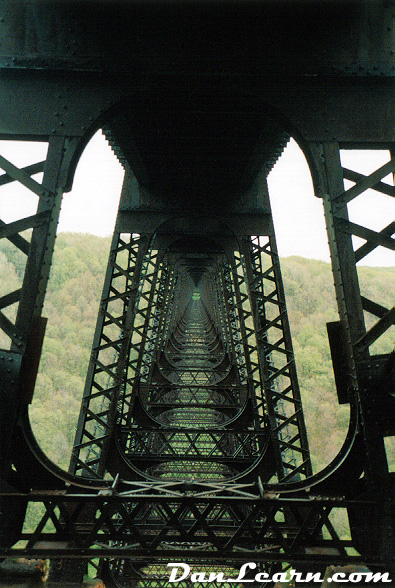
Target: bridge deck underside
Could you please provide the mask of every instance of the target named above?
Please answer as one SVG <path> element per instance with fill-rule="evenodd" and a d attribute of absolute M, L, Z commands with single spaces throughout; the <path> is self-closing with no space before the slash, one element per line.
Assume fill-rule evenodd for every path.
<path fill-rule="evenodd" d="M 356 264 L 379 247 L 394 250 L 394 221 L 382 228 L 349 219 L 350 205 L 357 207 L 368 191 L 393 199 L 395 191 L 385 178 L 395 172 L 393 124 L 395 113 L 393 94 L 393 7 L 387 2 L 274 2 L 250 2 L 244 10 L 235 1 L 224 16 L 224 3 L 185 2 L 183 32 L 177 21 L 180 3 L 113 2 L 112 12 L 103 2 L 73 3 L 17 2 L 4 0 L 0 22 L 5 32 L 1 50 L 0 138 L 48 142 L 46 160 L 22 167 L 0 154 L 0 191 L 14 181 L 38 201 L 36 212 L 7 222 L 0 220 L 0 235 L 20 261 L 20 283 L 0 296 L 1 357 L 0 556 L 39 555 L 81 560 L 69 568 L 70 580 L 77 586 L 87 559 L 113 585 L 156 588 L 163 581 L 165 561 L 175 557 L 235 571 L 241 561 L 258 561 L 260 571 L 272 572 L 283 567 L 366 562 L 373 570 L 394 570 L 393 476 L 389 471 L 383 439 L 395 435 L 394 357 L 390 350 L 375 356 L 372 346 L 395 325 L 395 311 L 361 292 Z M 43 454 L 31 431 L 27 409 L 33 395 L 45 325 L 42 314 L 63 192 L 70 189 L 77 161 L 90 136 L 101 127 L 126 173 L 104 284 L 69 471 L 61 471 Z M 329 467 L 313 476 L 266 178 L 293 132 L 308 158 L 317 195 L 323 200 L 340 321 L 328 325 L 339 403 L 350 403 L 350 427 L 343 447 Z M 341 148 L 387 149 L 391 158 L 383 167 L 365 175 L 341 166 Z M 24 522 L 27 505 L 38 513 L 30 528 Z M 348 522 L 351 533 L 342 533 L 338 520 Z M 228 17 L 234 20 L 233 36 L 228 34 Z"/>

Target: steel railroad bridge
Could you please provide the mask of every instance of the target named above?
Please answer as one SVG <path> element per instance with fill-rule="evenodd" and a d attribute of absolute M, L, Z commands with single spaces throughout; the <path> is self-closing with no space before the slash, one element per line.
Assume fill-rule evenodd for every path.
<path fill-rule="evenodd" d="M 0 556 L 48 557 L 56 561 L 48 585 L 78 587 L 90 560 L 108 587 L 163 587 L 169 561 L 186 561 L 205 571 L 221 570 L 234 579 L 243 562 L 255 562 L 261 576 L 252 585 L 265 586 L 264 576 L 291 566 L 298 570 L 323 570 L 327 564 L 365 563 L 370 570 L 395 573 L 395 522 L 393 476 L 387 464 L 384 439 L 395 435 L 395 371 L 393 350 L 375 356 L 370 347 L 394 324 L 395 310 L 368 298 L 359 286 L 357 263 L 377 247 L 395 249 L 393 219 L 384 227 L 362 226 L 348 217 L 349 204 L 358 207 L 368 189 L 387 199 L 395 196 L 395 188 L 381 180 L 394 171 L 393 146 L 395 142 L 395 5 L 387 0 L 366 1 L 156 2 L 3 0 L 0 7 L 0 139 L 48 142 L 46 161 L 21 167 L 0 154 L 0 190 L 12 181 L 25 186 L 38 206 L 12 222 L 1 221 L 0 233 L 26 260 L 20 286 L 1 295 L 0 412 Z M 111 248 L 69 471 L 61 470 L 46 457 L 31 432 L 29 416 L 45 327 L 42 313 L 63 192 L 70 191 L 79 157 L 94 133 L 101 128 L 125 169 L 125 176 Z M 328 330 L 339 402 L 350 404 L 349 430 L 341 451 L 324 470 L 313 475 L 266 178 L 291 136 L 297 141 L 308 161 L 317 197 L 323 200 L 339 314 Z M 341 167 L 340 149 L 387 149 L 388 163 L 366 175 Z M 351 536 L 341 536 L 332 514 L 347 513 Z M 23 525 L 28 505 L 39 513 L 33 530 Z"/>

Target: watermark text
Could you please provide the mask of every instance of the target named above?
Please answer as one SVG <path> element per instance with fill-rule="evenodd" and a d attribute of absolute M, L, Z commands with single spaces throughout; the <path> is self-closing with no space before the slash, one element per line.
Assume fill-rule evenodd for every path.
<path fill-rule="evenodd" d="M 266 572 L 260 572 L 253 574 L 250 572 L 258 567 L 255 562 L 249 562 L 242 565 L 238 573 L 237 577 L 229 577 L 223 572 L 192 571 L 190 564 L 180 562 L 170 562 L 166 566 L 172 568 L 167 582 L 176 584 L 183 581 L 188 580 L 192 583 L 198 582 L 203 583 L 234 583 L 271 582 L 275 583 L 280 582 L 294 581 L 296 583 L 321 583 L 325 580 L 321 573 L 311 573 L 307 572 L 303 574 L 293 569 L 283 572 L 278 572 L 271 575 Z M 327 582 L 358 583 L 391 583 L 388 572 L 354 572 L 348 573 L 337 571 L 327 578 Z"/>

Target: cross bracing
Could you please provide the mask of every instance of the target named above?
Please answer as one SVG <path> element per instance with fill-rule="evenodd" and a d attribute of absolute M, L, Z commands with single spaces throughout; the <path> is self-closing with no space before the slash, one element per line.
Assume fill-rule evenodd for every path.
<path fill-rule="evenodd" d="M 128 330 L 129 348 L 125 355 L 123 381 L 112 399 L 113 386 L 103 392 L 108 410 L 116 404 L 116 415 L 113 423 L 111 447 L 101 461 L 112 475 L 119 469 L 123 478 L 133 480 L 157 480 L 195 483 L 201 481 L 222 482 L 239 479 L 250 480 L 257 477 L 266 483 L 274 476 L 281 481 L 287 474 L 290 479 L 304 479 L 311 473 L 305 427 L 301 417 L 296 375 L 288 366 L 293 360 L 289 329 L 287 330 L 285 302 L 281 295 L 281 276 L 273 271 L 275 251 L 270 250 L 270 266 L 262 270 L 268 248 L 260 245 L 267 238 L 246 236 L 238 240 L 234 238 L 227 253 L 217 243 L 174 237 L 166 249 L 160 247 L 160 228 L 157 236 L 130 235 L 134 243 L 145 242 L 139 267 L 136 254 L 123 259 L 127 263 L 126 288 L 130 282 L 129 275 L 140 271 L 140 279 L 133 281 L 136 292 L 131 310 L 130 296 L 113 287 L 111 277 L 106 288 L 123 299 L 121 325 L 134 323 Z M 96 417 L 83 404 L 72 461 L 75 473 L 95 476 L 101 458 L 103 409 L 98 414 L 93 435 L 87 429 Z M 270 345 L 268 325 L 262 336 L 257 325 L 266 319 L 268 301 L 281 309 L 271 321 L 275 324 L 277 339 Z M 146 526 L 157 518 L 156 510 L 147 509 L 144 516 Z M 279 350 L 287 355 L 286 367 L 271 357 Z M 270 404 L 277 408 L 275 426 L 270 427 Z M 283 398 L 292 399 L 287 414 L 283 405 Z M 265 298 L 265 279 L 270 280 L 271 288 Z M 258 289 L 260 298 L 259 310 L 253 301 Z M 97 391 L 94 372 L 89 387 Z M 171 298 L 171 313 L 162 302 Z M 114 366 L 119 363 L 119 351 L 111 360 Z M 114 264 L 114 254 L 110 254 L 109 268 Z M 108 296 L 104 294 L 102 304 L 107 305 Z M 104 329 L 99 320 L 97 329 Z M 89 391 L 85 398 L 90 401 Z"/>
<path fill-rule="evenodd" d="M 218 245 L 196 244 L 195 238 L 190 251 L 186 242 L 177 244 L 177 240 L 166 250 L 156 249 L 160 237 L 131 235 L 132 245 L 125 256 L 125 234 L 115 239 L 115 250 L 111 253 L 106 287 L 112 296 L 104 292 L 102 306 L 107 321 L 99 320 L 96 338 L 106 344 L 94 346 L 91 362 L 93 368 L 88 376 L 72 462 L 75 473 L 84 470 L 97 476 L 97 468 L 107 460 L 105 453 L 111 434 L 123 458 L 139 476 L 155 477 L 155 470 L 163 477 L 167 466 L 174 476 L 190 461 L 195 475 L 199 475 L 196 460 L 227 465 L 226 471 L 241 475 L 263 459 L 269 445 L 268 426 L 270 411 L 277 411 L 270 433 L 271 441 L 277 444 L 278 478 L 310 475 L 307 441 L 303 420 L 284 301 L 282 296 L 280 274 L 276 275 L 272 261 L 276 254 L 270 250 L 270 265 L 263 272 L 261 255 L 268 254 L 267 246 L 259 245 L 264 238 L 245 237 L 241 247 L 234 241 L 231 259 L 223 252 L 218 253 Z M 219 396 L 216 390 L 225 389 L 234 408 L 231 412 L 225 405 L 214 403 Z M 172 316 L 163 321 L 165 310 L 163 299 L 171 295 L 173 299 Z M 113 351 L 105 369 L 99 353 Z M 114 342 L 107 333 L 114 322 L 118 331 Z M 117 370 L 123 370 L 121 380 L 114 386 Z M 259 472 L 268 481 L 275 471 Z M 270 328 L 276 332 L 276 339 L 269 343 Z M 276 353 L 285 355 L 286 361 L 279 364 Z M 139 259 L 136 249 L 141 243 L 145 245 Z M 104 371 L 107 378 L 106 385 L 98 383 Z M 278 309 L 269 322 L 265 315 L 273 315 L 270 305 Z M 110 303 L 118 305 L 118 313 L 109 310 Z M 105 422 L 111 418 L 111 422 L 106 436 Z M 124 291 L 118 285 L 120 275 L 123 279 Z M 266 294 L 264 280 L 268 280 L 270 289 Z M 155 390 L 155 407 L 152 401 L 151 392 Z M 121 349 L 119 338 L 126 342 Z M 214 283 L 216 295 L 212 296 Z"/>
<path fill-rule="evenodd" d="M 318 483 L 311 474 L 306 435 L 274 233 L 259 236 L 242 235 L 227 241 L 225 246 L 206 244 L 196 253 L 196 238 L 192 238 L 190 249 L 183 244 L 164 242 L 157 235 L 121 231 L 114 234 L 92 352 L 71 468 L 81 478 L 81 484 L 96 484 L 105 492 L 113 483 L 120 487 L 128 482 L 140 485 L 139 494 L 156 484 L 217 484 L 221 493 L 228 483 L 229 498 L 245 483 L 255 485 L 255 491 L 283 490 L 282 483 L 296 490 Z M 255 516 L 247 505 L 240 510 L 243 518 L 233 518 L 233 511 L 195 505 L 190 514 L 180 516 L 181 511 L 130 503 L 120 510 L 114 509 L 103 518 L 110 527 L 107 548 L 98 552 L 101 558 L 121 557 L 121 549 L 136 549 L 122 521 L 124 516 L 142 526 L 143 546 L 147 545 L 143 532 L 176 523 L 177 532 L 163 534 L 163 550 L 168 544 L 180 555 L 187 550 L 192 556 L 189 523 L 196 515 L 203 526 L 194 536 L 193 547 L 210 559 L 211 548 L 219 549 L 226 528 L 249 525 L 246 520 Z M 265 570 L 288 560 L 304 562 L 303 550 L 309 550 L 308 562 L 350 560 L 348 539 L 344 544 L 324 507 L 330 503 L 324 501 L 304 519 L 304 503 L 296 501 L 291 510 L 285 507 L 275 512 L 285 527 L 273 527 L 265 510 L 252 534 L 250 557 L 256 553 L 255 539 L 270 544 L 274 533 L 278 540 L 271 551 L 265 547 L 259 556 Z M 37 554 L 38 540 L 53 540 L 52 554 L 57 556 L 56 542 L 70 532 L 76 537 L 88 525 L 90 515 L 80 502 L 84 514 L 77 526 L 71 521 L 64 527 L 66 507 L 61 505 L 58 512 L 48 508 L 26 544 L 26 553 Z M 389 310 L 362 297 L 363 308 L 378 317 L 379 325 L 357 341 L 356 350 L 365 349 L 386 327 L 383 320 Z M 348 510 L 352 525 L 358 524 L 357 508 L 346 502 L 333 508 Z M 345 459 L 356 437 L 357 423 L 356 419 L 343 455 L 337 463 Z M 295 524 L 295 542 L 285 549 L 285 538 Z M 144 578 L 138 586 L 153 586 L 156 580 Z M 372 567 L 379 566 L 378 559 L 364 555 Z M 95 543 L 93 528 L 83 541 Z M 311 523 L 316 530 L 314 537 L 304 531 Z M 314 550 L 324 549 L 324 557 L 316 557 Z M 106 528 L 96 527 L 102 541 Z M 137 528 L 134 522 L 130 532 L 136 537 Z M 238 543 L 227 543 L 232 552 Z M 21 497 L 21 513 L 27 500 Z M 105 482 L 102 478 L 110 476 L 114 482 Z M 29 441 L 37 456 L 40 451 Z M 159 550 L 154 559 L 164 554 Z"/>
<path fill-rule="evenodd" d="M 395 325 L 392 303 L 380 301 L 360 287 L 357 264 L 379 248 L 394 251 L 393 224 L 390 218 L 379 226 L 352 214 L 369 191 L 392 200 L 395 193 L 386 175 L 393 173 L 394 68 L 393 7 L 387 2 L 315 2 L 231 2 L 229 19 L 224 17 L 224 3 L 161 3 L 117 2 L 57 3 L 2 1 L 0 139 L 47 143 L 47 155 L 20 165 L 1 152 L 0 196 L 12 184 L 22 186 L 36 206 L 0 223 L 0 236 L 21 259 L 17 283 L 3 288 L 0 300 L 1 354 L 0 555 L 37 554 L 79 559 L 78 586 L 85 560 L 94 556 L 108 563 L 91 562 L 112 581 L 140 587 L 157 587 L 156 567 L 172 556 L 188 556 L 201 565 L 235 569 L 246 559 L 257 560 L 261 568 L 362 562 L 374 569 L 394 570 L 393 478 L 385 450 L 385 439 L 395 436 L 394 355 L 382 341 Z M 33 394 L 45 324 L 42 314 L 63 191 L 70 190 L 78 158 L 94 132 L 102 126 L 125 170 L 125 181 L 105 282 L 69 474 L 59 469 L 44 455 L 31 433 L 27 408 Z M 298 382 L 265 178 L 292 134 L 307 157 L 316 195 L 323 200 L 340 321 L 328 325 L 339 403 L 350 403 L 350 424 L 345 443 L 331 464 L 312 476 Z M 363 173 L 340 163 L 343 149 L 386 149 L 390 157 L 383 167 Z M 27 504 L 41 508 L 31 530 L 23 525 Z M 347 511 L 350 535 L 341 534 L 335 518 Z M 298 222 L 302 232 L 310 229 L 306 217 Z M 229 21 L 234 23 L 234 36 L 229 36 Z"/>

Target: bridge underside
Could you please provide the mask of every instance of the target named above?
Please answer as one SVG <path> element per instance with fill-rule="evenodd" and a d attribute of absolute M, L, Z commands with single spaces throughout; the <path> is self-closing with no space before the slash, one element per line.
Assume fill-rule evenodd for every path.
<path fill-rule="evenodd" d="M 378 247 L 394 250 L 394 221 L 381 228 L 360 225 L 349 219 L 349 204 L 360 202 L 369 188 L 391 199 L 395 189 L 381 180 L 395 171 L 392 12 L 385 2 L 352 2 L 150 3 L 128 2 L 4 2 L 0 16 L 5 42 L 1 49 L 0 139 L 48 142 L 47 160 L 22 168 L 0 154 L 0 191 L 12 181 L 24 186 L 37 201 L 36 213 L 0 224 L 0 235 L 26 260 L 18 287 L 0 296 L 1 357 L 0 556 L 49 557 L 62 560 L 50 576 L 53 586 L 78 586 L 89 560 L 109 586 L 158 587 L 169 575 L 167 561 L 190 561 L 208 572 L 220 569 L 234 579 L 242 562 L 257 562 L 257 573 L 275 573 L 290 566 L 302 570 L 323 570 L 327 564 L 365 563 L 372 570 L 395 572 L 394 544 L 393 479 L 387 464 L 384 439 L 395 434 L 394 356 L 390 349 L 376 356 L 371 348 L 394 324 L 395 311 L 366 296 L 359 286 L 357 264 Z M 44 455 L 31 432 L 28 410 L 33 394 L 45 324 L 42 314 L 63 191 L 69 191 L 81 151 L 99 127 L 126 170 L 69 469 L 63 472 Z M 351 404 L 349 430 L 341 451 L 324 470 L 313 475 L 266 178 L 292 135 L 300 143 L 309 164 L 317 196 L 323 199 L 340 320 L 327 324 L 339 402 Z M 387 149 L 388 163 L 366 176 L 341 166 L 340 149 Z M 335 524 L 338 513 L 349 520 L 350 535 L 345 538 Z M 27 506 L 38 509 L 33 529 L 23 525 Z M 43 171 L 40 183 L 33 177 Z"/>

